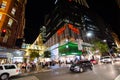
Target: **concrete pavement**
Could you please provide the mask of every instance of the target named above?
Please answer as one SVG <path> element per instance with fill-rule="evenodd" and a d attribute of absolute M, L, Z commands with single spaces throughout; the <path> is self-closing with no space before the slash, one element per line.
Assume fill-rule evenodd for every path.
<path fill-rule="evenodd" d="M 50 66 L 50 68 L 46 69 L 42 69 L 38 71 L 35 71 L 23 73 L 19 76 L 22 76 L 16 80 L 40 80 L 36 77 L 31 75 L 33 74 L 41 72 L 53 71 L 57 69 L 63 68 L 64 67 L 68 67 L 68 65 L 63 65 L 59 66 L 59 64 L 54 65 L 56 66 Z M 13 79 L 11 80 L 15 80 L 17 79 Z M 28 77 L 28 75 L 29 75 L 29 76 Z"/>
<path fill-rule="evenodd" d="M 16 79 L 11 79 L 14 80 L 39 80 L 37 77 L 33 76 L 29 76 L 25 77 Z"/>
<path fill-rule="evenodd" d="M 55 66 L 51 66 L 47 69 L 45 68 L 38 71 L 34 71 L 23 73 L 22 72 L 21 76 L 28 75 L 41 72 L 45 72 L 49 71 L 60 68 L 61 67 L 65 67 L 63 66 L 59 66 L 57 63 Z"/>

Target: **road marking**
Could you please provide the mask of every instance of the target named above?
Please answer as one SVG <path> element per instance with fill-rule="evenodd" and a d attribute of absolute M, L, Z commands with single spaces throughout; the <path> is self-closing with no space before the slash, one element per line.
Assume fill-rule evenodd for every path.
<path fill-rule="evenodd" d="M 119 75 L 113 80 L 120 80 L 120 75 Z"/>

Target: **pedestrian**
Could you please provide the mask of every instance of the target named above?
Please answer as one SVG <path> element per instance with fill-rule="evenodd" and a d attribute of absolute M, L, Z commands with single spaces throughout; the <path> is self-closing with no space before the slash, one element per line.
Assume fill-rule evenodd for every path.
<path fill-rule="evenodd" d="M 36 70 L 38 73 L 39 69 L 39 64 L 40 63 L 36 62 Z"/>
<path fill-rule="evenodd" d="M 32 67 L 31 63 L 29 62 L 28 61 L 26 68 L 27 72 L 30 72 Z"/>
<path fill-rule="evenodd" d="M 24 61 L 22 64 L 22 73 L 25 73 L 26 71 L 26 63 Z"/>

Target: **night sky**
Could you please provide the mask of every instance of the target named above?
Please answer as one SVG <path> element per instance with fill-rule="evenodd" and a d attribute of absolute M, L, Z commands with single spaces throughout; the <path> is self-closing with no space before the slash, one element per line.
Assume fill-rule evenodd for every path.
<path fill-rule="evenodd" d="M 25 36 L 24 36 L 27 44 L 28 43 L 33 43 L 36 38 L 38 35 L 40 31 L 40 27 L 43 25 L 44 21 L 44 16 L 50 12 L 53 8 L 54 0 L 28 0 L 27 3 L 26 7 L 26 11 L 25 15 L 26 21 Z M 90 7 L 90 8 L 103 18 L 105 22 L 112 25 L 113 26 L 115 27 L 112 27 L 113 31 L 120 37 L 120 35 L 118 27 L 119 27 L 118 24 L 119 24 L 118 22 L 118 18 L 119 14 L 118 13 L 118 9 L 115 2 L 113 1 L 115 0 L 87 0 Z"/>
<path fill-rule="evenodd" d="M 40 0 L 29 0 L 27 1 L 26 10 L 26 15 L 25 13 L 26 21 L 25 36 L 26 43 L 33 43 L 36 38 L 38 35 L 40 31 L 40 27 L 43 25 L 44 21 L 44 16 L 49 13 L 52 9 L 53 8 L 54 0 L 42 0 L 44 1 Z"/>

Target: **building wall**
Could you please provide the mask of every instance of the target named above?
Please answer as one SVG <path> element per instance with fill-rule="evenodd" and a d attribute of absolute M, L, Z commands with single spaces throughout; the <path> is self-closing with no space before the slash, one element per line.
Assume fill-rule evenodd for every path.
<path fill-rule="evenodd" d="M 78 2 L 79 0 L 72 0 L 74 1 L 70 0 L 58 0 L 58 1 L 55 6 L 55 9 L 51 12 L 52 13 L 47 15 L 45 20 L 46 32 L 47 38 L 45 43 L 48 47 L 52 46 L 52 45 L 57 43 L 64 42 L 64 41 L 66 38 L 70 40 L 70 39 L 72 40 L 76 40 L 78 37 L 78 35 L 75 35 L 74 31 L 72 34 L 71 30 L 67 30 L 67 28 L 64 32 L 63 30 L 63 34 L 59 36 L 55 36 L 57 35 L 57 31 L 66 24 L 69 23 L 80 29 L 80 32 L 79 37 L 83 39 L 83 42 L 87 42 L 88 43 L 92 41 L 93 40 L 99 39 L 102 40 L 106 39 L 111 36 L 111 35 L 106 32 L 106 27 L 105 23 L 106 24 L 103 20 L 102 17 L 101 17 L 96 13 L 92 11 L 87 7 L 83 5 L 74 2 Z M 86 36 L 86 35 L 90 30 L 93 33 L 91 37 Z M 65 2 L 67 1 L 72 1 L 70 2 Z M 80 1 L 84 1 L 82 0 L 80 0 Z M 54 39 L 53 37 L 54 35 Z"/>
<path fill-rule="evenodd" d="M 76 27 L 71 24 L 67 23 L 62 26 L 61 27 L 48 41 L 44 44 L 48 47 L 50 47 L 58 43 L 61 45 L 65 44 L 67 41 L 66 40 L 73 42 L 75 42 L 79 39 L 77 38 L 80 38 L 80 32 L 79 34 L 80 30 Z M 71 26 L 75 29 L 74 30 L 68 27 Z M 75 30 L 76 28 L 78 31 L 77 33 Z"/>
<path fill-rule="evenodd" d="M 3 46 L 11 48 L 15 48 L 15 44 L 17 39 L 22 38 L 23 38 L 24 34 L 25 16 L 25 6 L 27 2 L 27 0 L 0 0 L 0 5 L 1 3 L 0 8 L 0 15 L 2 15 L 0 21 L 0 45 Z M 1 36 L 2 30 L 5 29 L 6 31 L 6 32 L 5 36 Z"/>
<path fill-rule="evenodd" d="M 116 0 L 117 3 L 120 9 L 120 0 Z"/>

